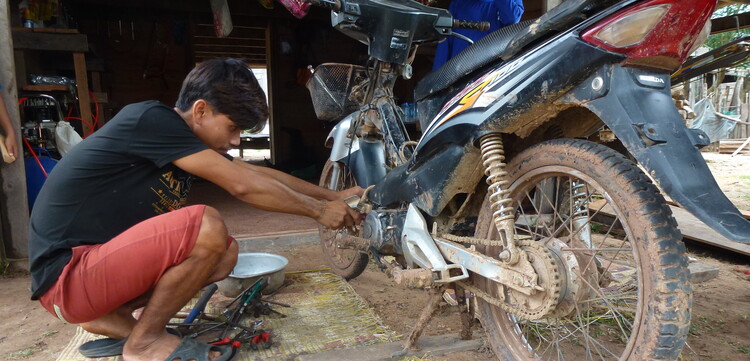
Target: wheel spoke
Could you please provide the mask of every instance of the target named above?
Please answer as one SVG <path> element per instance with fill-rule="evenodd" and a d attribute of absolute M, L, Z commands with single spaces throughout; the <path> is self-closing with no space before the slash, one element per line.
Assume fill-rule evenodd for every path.
<path fill-rule="evenodd" d="M 515 318 L 521 339 L 543 359 L 604 360 L 616 359 L 626 346 L 633 328 L 634 306 L 638 300 L 638 293 L 626 289 L 632 280 L 611 289 L 602 288 L 599 284 L 604 276 L 609 274 L 614 267 L 636 267 L 622 256 L 634 252 L 627 235 L 623 238 L 615 236 L 615 229 L 627 229 L 617 214 L 612 222 L 607 222 L 604 234 L 591 232 L 581 237 L 581 232 L 594 227 L 596 217 L 603 213 L 604 206 L 594 209 L 589 206 L 595 198 L 609 200 L 608 196 L 577 177 L 553 176 L 524 189 L 522 200 L 516 202 L 517 213 L 524 221 L 517 225 L 517 229 L 528 234 L 535 240 L 546 239 L 547 247 L 551 246 L 552 241 L 564 233 L 567 246 L 561 246 L 559 251 L 574 254 L 582 262 L 574 273 L 583 287 L 579 290 L 583 296 L 578 298 L 570 316 L 536 321 L 522 321 Z M 619 264 L 617 259 L 623 259 L 625 264 Z M 554 192 L 550 188 L 549 183 L 554 184 Z M 605 341 L 601 336 L 613 337 Z M 631 277 L 639 277 L 637 273 Z"/>
<path fill-rule="evenodd" d="M 494 322 L 499 336 L 489 336 L 490 342 L 498 352 L 516 360 L 619 360 L 655 358 L 661 351 L 647 341 L 660 337 L 680 338 L 663 330 L 675 328 L 680 332 L 687 332 L 686 312 L 669 317 L 665 307 L 666 288 L 690 297 L 686 284 L 664 281 L 666 270 L 653 266 L 665 253 L 680 257 L 678 238 L 657 225 L 668 223 L 669 215 L 667 211 L 651 212 L 663 202 L 657 190 L 639 168 L 605 146 L 574 140 L 557 140 L 541 143 L 519 153 L 508 163 L 509 195 L 516 210 L 518 236 L 527 235 L 532 239 L 519 237 L 518 246 L 528 254 L 539 285 L 548 292 L 539 294 L 525 294 L 513 288 L 497 286 L 515 311 L 485 303 L 485 321 Z M 532 313 L 558 289 L 560 300 L 544 315 Z M 492 222 L 477 223 L 477 237 L 497 239 Z M 671 352 L 678 352 L 683 343 L 678 338 Z M 645 300 L 655 300 L 661 305 L 645 305 Z M 531 320 L 512 315 L 535 315 Z M 485 284 L 492 288 L 493 281 L 487 279 Z"/>

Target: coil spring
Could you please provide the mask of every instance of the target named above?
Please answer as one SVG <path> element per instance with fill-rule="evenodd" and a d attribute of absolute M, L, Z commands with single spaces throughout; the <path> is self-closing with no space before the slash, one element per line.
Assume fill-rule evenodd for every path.
<path fill-rule="evenodd" d="M 587 199 L 586 184 L 577 180 L 573 180 L 571 184 L 574 211 L 573 212 L 573 217 L 587 216 L 588 214 L 586 202 Z"/>
<path fill-rule="evenodd" d="M 503 140 L 499 134 L 490 134 L 480 140 L 480 146 L 485 173 L 487 176 L 487 182 L 490 186 L 489 188 L 490 194 L 489 198 L 493 212 L 493 219 L 498 229 L 504 229 L 501 225 L 505 222 L 514 220 L 514 210 L 511 205 L 512 201 L 509 196 L 508 184 L 505 160 Z"/>

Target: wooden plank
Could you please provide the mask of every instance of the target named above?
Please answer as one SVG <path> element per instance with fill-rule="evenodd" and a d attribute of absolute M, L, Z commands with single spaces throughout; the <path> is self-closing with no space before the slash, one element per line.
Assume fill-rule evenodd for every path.
<path fill-rule="evenodd" d="M 25 91 L 37 91 L 41 92 L 62 91 L 69 91 L 69 87 L 65 85 L 26 85 L 21 88 Z"/>
<path fill-rule="evenodd" d="M 14 48 L 18 49 L 33 50 L 65 51 L 74 52 L 84 52 L 88 51 L 88 43 L 87 36 L 83 34 L 71 34 L 47 33 L 20 31 L 13 31 L 12 35 Z"/>
<path fill-rule="evenodd" d="M 12 163 L 0 165 L 0 199 L 0 223 L 2 227 L 0 246 L 5 248 L 7 257 L 19 259 L 28 257 L 28 234 L 29 214 L 24 166 L 24 159 L 21 157 Z M 19 146 L 21 146 L 19 113 L 15 73 L 13 43 L 10 27 L 10 22 L 9 14 L 17 14 L 16 9 L 11 11 L 10 6 L 12 2 L 0 1 L 0 81 L 4 88 L 0 93 L 0 101 L 4 101 L 15 131 Z"/>
<path fill-rule="evenodd" d="M 93 131 L 92 124 L 92 118 L 87 74 L 84 53 L 78 52 L 73 54 L 76 79 L 78 90 L 79 105 L 81 114 L 81 118 L 85 120 L 82 125 L 83 129 L 84 137 L 89 136 Z"/>
<path fill-rule="evenodd" d="M 101 81 L 101 77 L 100 72 L 96 71 L 92 71 L 91 73 L 91 77 L 92 91 L 95 93 L 100 93 L 104 90 L 102 90 Z"/>
<path fill-rule="evenodd" d="M 744 148 L 750 144 L 750 138 L 749 138 L 733 152 L 731 156 L 733 157 L 740 153 Z"/>
<path fill-rule="evenodd" d="M 715 34 L 730 31 L 736 31 L 738 24 L 740 29 L 742 29 L 750 27 L 750 13 L 744 13 L 742 14 L 728 16 L 711 20 L 712 23 L 711 34 Z"/>
<path fill-rule="evenodd" d="M 715 231 L 699 220 L 687 211 L 678 207 L 670 206 L 674 216 L 684 237 L 690 239 L 732 251 L 748 256 L 750 256 L 750 245 L 730 240 Z"/>
<path fill-rule="evenodd" d="M 77 34 L 79 33 L 77 29 L 52 28 L 33 28 L 15 27 L 11 27 L 13 32 L 19 31 L 17 32 L 29 32 L 50 33 L 54 33 L 73 34 Z"/>
<path fill-rule="evenodd" d="M 670 205 L 673 215 L 684 238 L 696 241 L 735 252 L 743 255 L 750 256 L 750 245 L 741 243 L 728 239 L 715 231 L 684 209 Z M 595 213 L 598 209 L 600 214 L 614 216 L 614 213 L 610 205 L 603 200 L 599 200 L 590 203 L 589 208 Z"/>
<path fill-rule="evenodd" d="M 750 122 L 745 122 L 737 118 L 731 117 L 719 112 L 715 112 L 715 115 L 724 119 L 726 119 L 740 124 L 744 124 L 746 125 L 750 124 Z"/>
<path fill-rule="evenodd" d="M 750 211 L 738 209 L 738 210 L 742 215 L 744 217 L 749 220 L 750 220 Z M 680 207 L 676 202 L 669 200 L 667 200 L 667 204 L 671 205 L 669 206 Z"/>

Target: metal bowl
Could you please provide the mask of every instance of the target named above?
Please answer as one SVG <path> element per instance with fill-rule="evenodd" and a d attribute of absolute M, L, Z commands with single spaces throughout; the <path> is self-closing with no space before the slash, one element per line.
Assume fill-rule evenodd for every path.
<path fill-rule="evenodd" d="M 270 293 L 278 289 L 283 284 L 285 276 L 284 269 L 288 265 L 288 260 L 284 257 L 279 255 L 267 253 L 239 253 L 237 263 L 231 274 L 225 279 L 217 283 L 219 292 L 227 297 L 234 298 L 262 277 L 267 277 L 268 285 L 263 291 L 264 295 Z"/>

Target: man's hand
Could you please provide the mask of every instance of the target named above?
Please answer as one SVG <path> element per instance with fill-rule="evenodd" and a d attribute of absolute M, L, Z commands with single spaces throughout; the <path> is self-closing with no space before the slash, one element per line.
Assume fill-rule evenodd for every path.
<path fill-rule="evenodd" d="M 17 142 L 15 137 L 14 134 L 11 134 L 5 138 L 5 146 L 7 150 L 9 156 L 17 159 L 18 157 L 18 151 Z"/>
<path fill-rule="evenodd" d="M 330 202 L 323 201 L 320 214 L 316 219 L 317 222 L 326 227 L 332 229 L 338 229 L 347 226 L 352 226 L 359 223 L 361 216 L 357 211 L 351 208 L 345 203 L 341 201 L 328 201 Z"/>
<path fill-rule="evenodd" d="M 356 186 L 345 190 L 339 191 L 338 191 L 336 196 L 336 200 L 342 200 L 342 201 L 350 197 L 355 195 L 361 197 L 363 196 L 365 189 L 362 188 L 358 186 Z"/>

